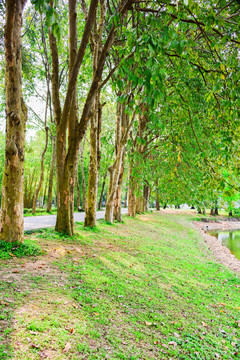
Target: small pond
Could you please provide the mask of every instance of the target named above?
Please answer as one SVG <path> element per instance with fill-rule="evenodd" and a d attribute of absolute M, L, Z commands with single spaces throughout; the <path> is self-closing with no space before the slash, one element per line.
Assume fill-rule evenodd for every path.
<path fill-rule="evenodd" d="M 230 249 L 231 253 L 237 258 L 240 260 L 240 230 L 233 230 L 229 231 L 214 231 L 208 232 L 211 234 L 210 235 L 214 236 L 223 244 Z"/>

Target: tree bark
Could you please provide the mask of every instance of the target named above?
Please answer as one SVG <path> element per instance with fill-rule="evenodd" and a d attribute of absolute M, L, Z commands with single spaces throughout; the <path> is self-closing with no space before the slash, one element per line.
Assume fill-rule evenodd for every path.
<path fill-rule="evenodd" d="M 77 208 L 79 211 L 80 207 L 80 189 L 79 184 L 78 173 L 76 176 L 77 191 Z"/>
<path fill-rule="evenodd" d="M 114 203 L 114 220 L 119 221 L 117 222 L 122 222 L 121 207 L 122 186 L 123 181 L 124 167 L 124 154 L 123 156 L 122 163 L 118 182 L 118 186 L 116 192 Z"/>
<path fill-rule="evenodd" d="M 88 226 L 92 227 L 96 225 L 97 196 L 98 188 L 98 175 L 100 163 L 100 140 L 101 124 L 102 110 L 100 100 L 100 89 L 96 94 L 93 102 L 91 122 L 90 145 L 89 174 L 88 183 L 87 201 L 86 205 L 85 214 L 85 219 L 84 226 Z M 93 56 L 93 80 L 97 73 L 98 67 L 98 63 L 100 59 L 102 50 L 102 37 L 104 28 L 106 12 L 106 4 L 105 0 L 100 1 L 100 14 L 98 22 L 96 22 L 93 31 L 93 40 L 92 44 Z M 100 76 L 99 82 L 101 81 L 102 73 Z"/>
<path fill-rule="evenodd" d="M 85 219 L 84 226 L 88 226 L 92 227 L 96 225 L 96 214 L 97 202 L 98 180 L 98 144 L 97 140 L 98 124 L 98 117 L 97 112 L 91 119 L 90 145 L 89 173 L 88 182 L 87 200 L 86 204 L 85 215 Z M 95 104 L 95 112 L 98 105 L 98 99 L 96 99 L 97 104 Z"/>
<path fill-rule="evenodd" d="M 125 194 L 124 207 L 127 208 L 128 192 L 128 190 L 127 188 Z"/>
<path fill-rule="evenodd" d="M 49 177 L 48 192 L 47 209 L 48 214 L 50 211 L 51 213 L 52 203 L 53 183 L 54 174 L 54 170 L 56 158 L 56 140 L 54 136 L 52 139 L 52 153 L 50 171 Z"/>
<path fill-rule="evenodd" d="M 2 203 L 0 229 L 0 235 L 1 239 L 10 242 L 23 242 L 23 201 L 24 179 L 23 180 L 24 163 L 25 129 L 27 118 L 27 109 L 22 96 L 22 18 L 23 8 L 26 2 L 25 0 L 6 0 L 6 14 L 5 37 L 5 87 L 6 109 L 6 136 L 5 159 L 5 163 L 2 187 Z"/>
<path fill-rule="evenodd" d="M 49 128 L 45 127 L 46 133 L 46 138 L 44 150 L 43 149 L 41 160 L 41 167 L 39 183 L 37 187 L 36 192 L 34 196 L 34 199 L 32 207 L 32 214 L 35 214 L 36 210 L 36 207 L 38 198 L 42 185 L 44 174 L 44 160 L 45 154 L 47 150 L 48 142 L 48 129 Z M 48 103 L 47 101 L 46 108 L 48 107 Z M 46 126 L 46 122 L 45 120 L 45 124 Z M 45 119 L 46 121 L 46 118 Z"/>
<path fill-rule="evenodd" d="M 144 186 L 143 193 L 144 191 L 143 198 L 143 212 L 149 211 L 149 204 L 151 189 L 149 185 L 150 184 L 144 184 Z"/>
<path fill-rule="evenodd" d="M 144 199 L 143 195 L 139 196 L 138 196 L 136 200 L 136 213 L 139 214 L 143 213 L 144 211 Z"/>
<path fill-rule="evenodd" d="M 91 117 L 91 112 L 93 103 L 100 88 L 102 75 L 107 56 L 115 38 L 116 34 L 116 25 L 114 21 L 100 53 L 95 74 L 88 92 L 79 122 L 77 124 L 75 135 L 68 144 L 68 150 L 67 148 L 66 135 L 69 122 L 69 113 L 71 110 L 79 72 L 89 40 L 93 26 L 96 20 L 96 15 L 98 4 L 98 0 L 91 0 L 87 17 L 80 45 L 77 52 L 75 61 L 71 71 L 69 73 L 69 78 L 67 91 L 64 103 L 63 110 L 61 110 L 59 94 L 59 79 L 58 56 L 56 40 L 52 33 L 49 34 L 52 59 L 53 74 L 52 78 L 54 111 L 57 130 L 57 142 L 56 146 L 57 156 L 57 164 L 56 168 L 57 178 L 58 206 L 56 230 L 60 232 L 67 232 L 70 236 L 73 232 L 73 210 L 72 203 L 73 199 L 72 192 L 69 188 L 74 188 L 75 172 L 75 167 L 79 146 L 84 136 Z M 133 0 L 123 0 L 120 4 L 117 11 L 121 19 L 129 10 Z M 100 8 L 106 5 L 106 0 L 100 0 Z M 69 5 L 75 3 L 77 0 L 69 0 Z M 74 10 L 72 19 L 76 18 L 76 12 Z M 73 41 L 71 35 L 69 40 Z M 104 27 L 104 23 L 100 26 Z M 72 223 L 67 223 L 69 221 Z"/>
<path fill-rule="evenodd" d="M 117 105 L 117 118 L 116 127 L 115 150 L 115 160 L 112 166 L 108 168 L 110 174 L 109 185 L 107 200 L 106 204 L 105 221 L 112 223 L 114 219 L 114 207 L 119 181 L 120 174 L 123 169 L 123 165 L 125 152 L 125 148 L 126 144 L 129 134 L 131 126 L 135 118 L 135 112 L 134 112 L 130 121 L 129 117 L 125 111 L 125 105 L 118 102 Z M 118 210 L 121 211 L 121 206 Z M 120 216 L 117 217 L 121 218 Z"/>
<path fill-rule="evenodd" d="M 156 201 L 155 206 L 156 204 L 156 210 L 159 211 L 160 209 L 159 195 L 159 191 L 158 180 L 157 178 L 156 185 Z"/>
<path fill-rule="evenodd" d="M 102 187 L 99 201 L 98 206 L 98 210 L 101 210 L 102 203 L 104 191 L 106 181 L 107 173 L 107 171 L 104 175 Z"/>
<path fill-rule="evenodd" d="M 80 67 L 88 40 L 88 37 L 81 42 L 80 49 L 83 45 L 83 54 L 77 53 L 77 0 L 69 0 L 69 75 L 68 90 L 64 106 L 63 113 L 60 113 L 57 126 L 57 178 L 58 200 L 58 206 L 56 226 L 55 228 L 57 231 L 73 235 L 74 219 L 74 198 L 75 182 L 77 166 L 77 161 L 79 149 L 79 144 L 76 143 L 77 122 L 77 85 L 76 80 L 70 85 L 73 77 L 76 76 L 73 72 L 80 55 Z M 66 156 L 66 130 L 68 126 L 68 152 Z M 87 30 L 85 25 L 84 33 L 88 33 L 89 29 Z M 92 20 L 85 24 L 92 24 Z M 67 98 L 71 93 L 71 100 Z M 55 44 L 52 44 L 54 49 L 56 50 Z"/>
<path fill-rule="evenodd" d="M 83 208 L 85 211 L 86 205 L 86 182 L 85 178 L 84 167 L 83 154 L 85 143 L 85 137 L 84 140 L 81 146 L 80 147 L 80 162 L 82 178 L 82 185 L 83 201 Z"/>
<path fill-rule="evenodd" d="M 128 197 L 128 216 L 133 217 L 137 216 L 136 215 L 136 203 L 135 186 L 135 181 L 133 176 L 132 175 L 132 164 L 130 164 L 129 182 Z"/>

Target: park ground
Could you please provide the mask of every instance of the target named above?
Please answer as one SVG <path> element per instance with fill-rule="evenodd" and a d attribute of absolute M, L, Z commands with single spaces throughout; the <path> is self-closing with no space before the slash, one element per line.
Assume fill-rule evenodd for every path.
<path fill-rule="evenodd" d="M 162 211 L 141 215 L 134 219 L 124 217 L 124 223 L 109 225 L 102 221 L 92 230 L 84 229 L 82 223 L 77 223 L 75 229 L 76 235 L 72 238 L 61 236 L 51 229 L 41 230 L 26 236 L 26 245 L 37 244 L 43 251 L 42 255 L 17 258 L 18 252 L 9 252 L 10 259 L 0 260 L 1 291 L 0 296 L 0 359 L 28 360 L 33 359 L 111 359 L 126 359 L 130 360 L 145 359 L 240 359 L 240 281 L 239 274 L 220 263 L 205 241 L 203 234 L 196 227 L 193 221 L 198 220 L 200 216 L 178 210 L 172 212 Z"/>

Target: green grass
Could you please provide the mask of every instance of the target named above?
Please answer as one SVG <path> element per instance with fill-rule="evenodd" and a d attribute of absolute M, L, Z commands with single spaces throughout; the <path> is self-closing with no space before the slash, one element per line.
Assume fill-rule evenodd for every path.
<path fill-rule="evenodd" d="M 6 241 L 0 241 L 0 259 L 9 259 L 15 257 L 19 258 L 29 256 L 37 256 L 42 254 L 42 252 L 41 248 L 37 245 L 36 241 L 35 241 L 28 239 L 23 243 L 24 244 L 5 242 Z"/>
<path fill-rule="evenodd" d="M 32 210 L 31 208 L 29 209 L 25 208 L 24 211 L 24 217 L 39 216 L 49 215 L 56 214 L 57 212 L 57 208 L 51 208 L 53 209 L 49 212 L 47 212 L 45 208 L 37 208 L 35 214 L 32 214 Z"/>
<path fill-rule="evenodd" d="M 240 279 L 238 275 L 216 262 L 198 233 L 191 227 L 192 215 L 180 214 L 153 213 L 140 216 L 135 219 L 125 218 L 125 223 L 109 225 L 102 221 L 93 229 L 84 229 L 82 224 L 77 224 L 75 230 L 76 234 L 73 239 L 58 234 L 50 229 L 31 235 L 44 246 L 65 249 L 65 253 L 57 258 L 42 258 L 44 263 L 48 261 L 53 273 L 43 276 L 37 273 L 28 275 L 25 280 L 29 287 L 27 292 L 19 294 L 14 316 L 14 326 L 6 326 L 5 336 L 11 339 L 13 358 L 21 360 L 39 359 L 41 353 L 56 359 L 130 359 L 134 360 L 145 359 L 239 359 L 240 336 Z M 63 351 L 68 342 L 71 346 L 67 353 Z"/>

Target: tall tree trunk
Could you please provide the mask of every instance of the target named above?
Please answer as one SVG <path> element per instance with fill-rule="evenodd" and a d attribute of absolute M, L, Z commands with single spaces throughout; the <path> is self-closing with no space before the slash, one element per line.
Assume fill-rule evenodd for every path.
<path fill-rule="evenodd" d="M 103 197 L 105 186 L 107 174 L 107 171 L 104 175 L 102 187 L 100 196 L 98 206 L 98 210 L 101 210 L 102 203 Z"/>
<path fill-rule="evenodd" d="M 5 164 L 2 185 L 2 204 L 0 228 L 0 238 L 9 242 L 23 242 L 23 201 L 24 179 L 23 180 L 24 163 L 25 129 L 27 118 L 27 109 L 22 96 L 22 13 L 26 0 L 6 0 L 6 14 L 5 37 L 5 87 L 6 109 L 6 133 Z"/>
<path fill-rule="evenodd" d="M 159 194 L 159 192 L 158 179 L 156 181 L 156 201 L 155 206 L 156 204 L 156 210 L 159 211 L 160 209 Z"/>
<path fill-rule="evenodd" d="M 31 173 L 29 171 L 30 185 L 28 194 L 27 205 L 26 207 L 29 209 L 31 208 L 31 200 L 33 189 L 35 185 L 34 186 L 34 181 L 35 177 L 33 172 L 33 174 L 31 177 Z"/>
<path fill-rule="evenodd" d="M 86 183 L 84 169 L 83 152 L 84 151 L 85 141 L 86 138 L 84 136 L 84 140 L 81 146 L 80 147 L 80 162 L 82 178 L 82 186 L 83 202 L 83 208 L 85 211 L 86 205 Z"/>
<path fill-rule="evenodd" d="M 43 197 L 43 204 L 42 204 L 44 208 L 44 204 L 46 203 L 47 194 L 48 184 L 48 177 L 49 179 L 48 173 L 46 179 L 46 180 L 44 188 Z"/>
<path fill-rule="evenodd" d="M 96 112 L 96 106 L 95 108 L 95 115 L 91 119 L 90 145 L 89 173 L 88 183 L 87 200 L 85 212 L 85 219 L 84 226 L 88 226 L 92 227 L 96 225 L 96 213 L 97 201 L 98 179 L 98 145 L 97 141 L 98 123 L 98 116 Z"/>
<path fill-rule="evenodd" d="M 122 164 L 121 168 L 118 182 L 118 186 L 116 192 L 114 203 L 114 220 L 117 220 L 118 222 L 122 222 L 121 207 L 122 186 L 123 181 L 124 167 L 124 154 L 123 156 Z"/>
<path fill-rule="evenodd" d="M 52 154 L 51 161 L 49 178 L 48 189 L 48 194 L 47 207 L 47 211 L 48 213 L 51 212 L 52 204 L 53 181 L 54 175 L 54 170 L 56 158 L 56 141 L 55 137 L 52 137 Z"/>
<path fill-rule="evenodd" d="M 77 208 L 79 211 L 80 207 L 80 188 L 79 184 L 78 173 L 76 177 L 77 191 Z"/>
<path fill-rule="evenodd" d="M 214 215 L 214 210 L 215 209 L 211 208 L 210 213 L 210 215 Z"/>
<path fill-rule="evenodd" d="M 98 188 L 98 175 L 100 163 L 100 139 L 101 125 L 102 109 L 100 99 L 100 90 L 98 90 L 95 96 L 92 108 L 91 126 L 90 143 L 89 175 L 88 182 L 87 200 L 85 212 L 85 219 L 84 226 L 88 226 L 92 227 L 96 225 L 97 196 Z M 100 16 L 93 29 L 93 39 L 92 43 L 93 59 L 93 80 L 96 75 L 98 64 L 101 55 L 102 47 L 102 36 L 105 22 L 106 8 L 106 1 L 100 1 Z"/>
<path fill-rule="evenodd" d="M 109 183 L 108 195 L 107 198 L 105 216 L 105 221 L 107 221 L 111 223 L 113 223 L 114 217 L 114 205 L 116 194 L 116 193 L 118 186 L 119 177 L 122 165 L 122 161 L 124 148 L 122 147 L 121 147 L 118 152 L 114 163 L 109 169 L 110 176 Z"/>
<path fill-rule="evenodd" d="M 132 164 L 130 164 L 129 182 L 128 195 L 128 216 L 133 217 L 137 216 L 136 215 L 136 203 L 135 186 L 135 181 L 133 176 L 132 175 Z"/>
<path fill-rule="evenodd" d="M 124 207 L 127 208 L 128 192 L 128 190 L 127 188 L 125 194 Z"/>
<path fill-rule="evenodd" d="M 136 202 L 136 213 L 139 214 L 143 213 L 144 211 L 144 199 L 143 195 L 141 195 L 137 197 Z"/>
<path fill-rule="evenodd" d="M 105 221 L 112 223 L 114 219 L 114 208 L 115 200 L 117 193 L 119 179 L 123 165 L 125 150 L 126 143 L 128 138 L 130 129 L 135 117 L 135 111 L 133 114 L 131 120 L 125 111 L 125 105 L 118 102 L 117 105 L 117 119 L 116 126 L 115 149 L 115 160 L 113 165 L 108 168 L 110 174 L 108 194 L 107 198 L 105 216 Z M 121 208 L 118 210 L 121 211 Z"/>
<path fill-rule="evenodd" d="M 77 162 L 79 147 L 79 143 L 76 142 L 77 122 L 78 124 L 77 115 L 77 83 L 75 81 L 72 87 L 71 100 L 70 106 L 66 114 L 68 126 L 68 152 L 66 157 L 66 127 L 58 125 L 57 130 L 57 172 L 58 206 L 56 228 L 57 231 L 73 235 L 74 219 L 74 197 L 75 181 L 77 166 Z M 73 70 L 77 55 L 77 0 L 70 0 L 69 3 L 69 83 L 70 83 Z"/>
<path fill-rule="evenodd" d="M 149 211 L 149 204 L 151 189 L 149 185 L 150 184 L 144 184 L 143 195 L 143 200 L 144 198 L 143 205 L 143 212 Z"/>
<path fill-rule="evenodd" d="M 69 74 L 68 86 L 65 98 L 63 109 L 61 109 L 59 93 L 59 70 L 57 44 L 54 35 L 50 32 L 50 44 L 52 59 L 52 66 L 53 70 L 52 83 L 53 102 L 55 118 L 57 130 L 57 163 L 56 170 L 57 176 L 58 202 L 58 208 L 56 230 L 60 232 L 67 232 L 70 236 L 73 232 L 73 228 L 71 229 L 74 220 L 69 218 L 73 216 L 71 199 L 72 201 L 72 193 L 68 187 L 74 186 L 75 173 L 74 162 L 77 157 L 79 146 L 86 132 L 87 127 L 89 123 L 90 115 L 96 95 L 100 90 L 102 75 L 107 56 L 115 38 L 117 32 L 115 22 L 113 22 L 99 56 L 96 71 L 89 89 L 82 111 L 80 120 L 77 124 L 75 134 L 68 143 L 68 150 L 66 147 L 67 144 L 66 139 L 67 130 L 69 122 L 69 114 L 71 110 L 79 72 L 89 40 L 93 25 L 96 23 L 96 14 L 99 3 L 100 5 L 100 17 L 99 27 L 103 31 L 105 23 L 102 9 L 106 7 L 107 1 L 103 0 L 91 0 L 80 44 L 73 67 Z M 116 10 L 121 20 L 129 10 L 133 0 L 121 1 L 121 2 Z M 77 14 L 74 10 L 72 18 L 70 12 L 70 19 L 69 24 L 76 19 Z M 76 0 L 69 0 L 69 8 L 76 4 Z M 73 36 L 69 35 L 69 43 L 73 42 Z M 100 31 L 97 38 L 102 39 L 102 35 Z M 71 223 L 66 223 L 70 219 Z"/>
<path fill-rule="evenodd" d="M 27 208 L 28 195 L 30 190 L 30 186 L 29 179 L 30 181 L 29 173 L 27 176 L 25 173 L 24 182 L 24 208 Z"/>
<path fill-rule="evenodd" d="M 32 207 L 32 214 L 35 214 L 36 210 L 37 202 L 40 191 L 42 186 L 44 174 L 44 158 L 47 150 L 48 142 L 48 129 L 49 128 L 45 127 L 46 133 L 46 136 L 45 147 L 42 153 L 41 162 L 40 178 L 39 183 L 37 187 L 36 192 L 34 196 L 34 199 Z M 45 115 L 45 125 L 46 127 L 46 119 L 47 115 Z M 48 103 L 47 101 L 46 108 L 47 110 L 48 104 Z M 46 112 L 47 114 L 47 111 Z"/>

